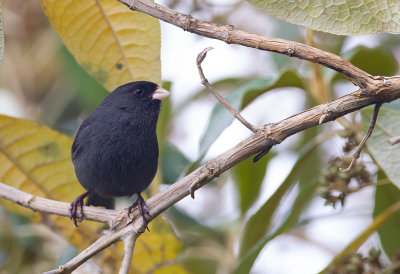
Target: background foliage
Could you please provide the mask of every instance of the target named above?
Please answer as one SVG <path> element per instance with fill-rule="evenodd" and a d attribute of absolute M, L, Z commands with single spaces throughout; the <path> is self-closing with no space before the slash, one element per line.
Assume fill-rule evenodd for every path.
<path fill-rule="evenodd" d="M 388 145 L 387 139 L 400 134 L 396 122 L 400 112 L 399 104 L 395 102 L 383 106 L 374 132 L 367 144 L 365 152 L 349 174 L 338 173 L 338 167 L 347 167 L 351 155 L 368 125 L 373 110 L 367 108 L 359 114 L 351 114 L 325 126 L 307 130 L 284 142 L 255 164 L 249 158 L 197 193 L 195 201 L 186 199 L 167 211 L 165 216 L 171 226 L 159 217 L 139 240 L 135 252 L 133 272 L 142 273 L 151 271 L 207 273 L 228 272 L 244 273 L 265 271 L 287 273 L 320 271 L 377 216 L 399 200 L 398 145 Z M 87 1 L 84 6 L 81 1 L 42 1 L 42 7 L 37 0 L 21 1 L 4 0 L 2 4 L 5 26 L 6 47 L 3 67 L 0 76 L 0 111 L 8 115 L 0 115 L 0 181 L 37 195 L 71 202 L 83 190 L 77 182 L 70 163 L 69 149 L 74 133 L 80 122 L 114 87 L 127 81 L 145 79 L 161 83 L 160 48 L 160 29 L 158 21 L 140 14 L 132 15 L 127 8 L 113 0 Z M 159 175 L 150 188 L 149 195 L 172 183 L 248 134 L 214 98 L 200 86 L 194 66 L 195 56 L 211 41 L 171 29 L 163 24 L 163 61 L 164 83 L 173 93 L 172 99 L 163 104 L 158 131 L 161 151 Z M 214 86 L 237 109 L 257 125 L 275 121 L 354 90 L 341 75 L 317 65 L 287 57 L 217 44 L 224 61 L 204 67 Z M 399 39 L 395 36 L 380 34 L 365 38 L 340 36 L 308 30 L 276 20 L 243 1 L 233 1 L 224 5 L 206 1 L 182 2 L 165 0 L 164 5 L 201 18 L 252 32 L 280 37 L 305 43 L 340 55 L 371 74 L 388 76 L 398 74 Z M 0 265 L 2 273 L 30 273 L 48 270 L 67 260 L 94 240 L 101 227 L 86 221 L 76 230 L 67 218 L 40 215 L 1 200 Z M 316 29 L 335 33 L 354 34 L 381 32 L 398 33 L 398 22 L 394 18 L 398 11 L 386 5 L 368 6 L 376 17 L 357 16 L 351 5 L 356 2 L 363 8 L 367 4 L 362 1 L 342 1 L 342 5 L 330 5 L 327 13 L 320 13 L 321 6 L 304 6 L 301 0 L 296 6 L 282 5 L 288 1 L 273 1 L 276 5 L 266 1 L 250 1 L 278 18 Z M 377 229 L 378 237 L 373 237 L 361 247 L 360 254 L 348 254 L 342 264 L 360 269 L 370 268 L 383 269 L 392 267 L 399 256 L 400 236 L 397 232 L 400 216 L 395 214 Z M 120 245 L 106 251 L 78 271 L 95 272 L 95 263 L 111 273 L 118 267 L 121 249 Z M 120 199 L 120 207 L 128 206 L 132 200 Z M 328 268 L 333 272 L 341 270 L 341 264 Z M 190 60 L 193 66 L 184 66 L 187 55 Z M 363 19 L 358 28 L 354 18 Z M 297 20 L 311 15 L 312 20 Z M 370 252 L 370 246 L 382 251 Z M 12 118 L 16 116 L 39 122 Z M 312 256 L 322 252 L 324 257 Z"/>

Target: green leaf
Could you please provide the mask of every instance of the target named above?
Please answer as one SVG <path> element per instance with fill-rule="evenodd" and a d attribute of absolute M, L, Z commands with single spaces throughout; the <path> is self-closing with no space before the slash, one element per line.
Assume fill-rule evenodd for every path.
<path fill-rule="evenodd" d="M 226 101 L 235 109 L 239 111 L 251 103 L 255 99 L 266 92 L 276 88 L 289 86 L 303 88 L 303 84 L 301 78 L 294 72 L 289 70 L 276 77 L 272 77 L 264 79 L 258 79 L 247 82 L 233 91 L 227 96 Z M 233 116 L 221 103 L 217 102 L 212 112 L 207 126 L 201 138 L 199 153 L 201 159 L 205 154 L 209 148 L 219 136 L 227 126 L 231 124 L 233 120 Z"/>
<path fill-rule="evenodd" d="M 298 195 L 295 201 L 291 207 L 291 211 L 288 216 L 275 232 L 264 235 L 241 259 L 234 273 L 241 274 L 249 273 L 253 265 L 259 254 L 268 242 L 278 236 L 288 231 L 296 225 L 301 214 L 311 201 L 313 197 L 318 184 L 317 180 L 307 182 L 306 184 L 300 184 L 300 190 Z"/>
<path fill-rule="evenodd" d="M 389 47 L 380 46 L 373 48 L 368 48 L 364 46 L 359 46 L 343 54 L 343 58 L 344 58 L 356 66 L 372 75 L 389 76 L 395 75 L 397 72 L 399 67 L 395 57 L 392 51 Z M 347 80 L 341 73 L 334 72 L 333 82 L 340 80 Z"/>
<path fill-rule="evenodd" d="M 218 267 L 218 263 L 215 261 L 207 259 L 203 259 L 198 257 L 184 257 L 183 260 L 183 264 L 185 268 L 189 273 L 204 274 L 212 274 L 217 273 Z"/>
<path fill-rule="evenodd" d="M 396 110 L 382 107 L 379 112 L 379 115 L 373 132 L 367 142 L 368 152 L 378 166 L 383 170 L 390 181 L 400 189 L 400 169 L 398 168 L 400 161 L 400 144 L 392 145 L 388 144 L 388 138 L 395 136 L 400 136 L 400 129 L 398 121 L 400 120 L 400 112 Z M 373 112 L 373 107 L 369 107 L 361 110 L 362 120 L 364 131 L 367 131 Z"/>
<path fill-rule="evenodd" d="M 163 178 L 163 184 L 171 184 L 175 182 L 185 170 L 190 163 L 190 161 L 180 152 L 178 148 L 173 145 L 169 143 L 166 143 L 163 153 L 161 157 L 161 166 Z"/>
<path fill-rule="evenodd" d="M 167 219 L 172 222 L 179 235 L 186 245 L 193 245 L 197 243 L 203 244 L 207 240 L 214 243 L 222 246 L 226 245 L 225 235 L 217 229 L 209 227 L 199 222 L 181 210 L 177 207 L 173 206 L 166 211 Z"/>
<path fill-rule="evenodd" d="M 157 126 L 157 133 L 159 146 L 160 154 L 160 158 L 161 158 L 165 148 L 167 141 L 168 123 L 169 125 L 172 110 L 171 105 L 171 96 L 170 96 L 166 98 L 165 98 L 162 103 L 158 121 Z M 164 81 L 166 82 L 163 82 L 162 87 L 167 90 L 171 90 L 171 87 L 172 83 L 168 81 Z"/>
<path fill-rule="evenodd" d="M 63 46 L 60 51 L 61 63 L 68 81 L 73 84 L 76 89 L 76 96 L 78 96 L 79 100 L 83 107 L 89 111 L 93 111 L 102 101 L 109 93 L 103 86 L 86 72 L 76 61 L 69 51 Z M 44 115 L 48 115 L 46 112 Z"/>
<path fill-rule="evenodd" d="M 303 0 L 290 1 L 284 0 L 247 0 L 252 4 L 270 14 L 282 20 L 316 30 L 326 32 L 343 35 L 355 35 L 377 33 L 400 33 L 400 26 L 398 18 L 400 11 L 400 6 L 397 1 L 389 0 L 374 1 L 360 0 L 344 0 L 340 1 L 314 0 L 315 1 Z"/>
<path fill-rule="evenodd" d="M 272 152 L 269 152 L 266 156 L 262 157 L 258 162 L 254 163 L 252 158 L 249 158 L 232 168 L 232 172 L 231 173 L 237 189 L 239 196 L 239 202 L 242 216 L 247 212 L 259 195 L 259 193 L 263 180 L 265 176 L 269 161 L 276 155 Z"/>
<path fill-rule="evenodd" d="M 289 174 L 283 182 L 275 192 L 261 207 L 255 214 L 251 216 L 246 225 L 242 236 L 239 256 L 242 257 L 252 249 L 260 240 L 264 238 L 266 233 L 271 230 L 271 221 L 274 214 L 279 206 L 281 201 L 285 194 L 287 194 L 299 179 L 305 176 L 317 176 L 315 171 L 319 170 L 314 167 L 316 157 L 318 153 L 318 149 L 320 142 L 313 141 L 304 148 L 294 166 Z M 314 172 L 309 170 L 314 168 Z"/>
<path fill-rule="evenodd" d="M 399 252 L 400 248 L 400 235 L 399 231 L 400 223 L 400 212 L 395 213 L 378 228 L 377 231 L 381 241 L 382 246 L 386 254 L 389 258 L 393 258 Z M 400 201 L 400 191 L 397 187 L 390 183 L 380 184 L 379 183 L 387 180 L 385 175 L 382 171 L 378 171 L 378 184 L 376 188 L 375 197 L 375 205 L 373 213 L 374 218 L 383 212 L 389 207 L 394 204 Z"/>
<path fill-rule="evenodd" d="M 0 3 L 0 70 L 3 62 L 4 48 L 4 39 L 3 26 L 3 22 L 2 9 L 1 0 Z"/>

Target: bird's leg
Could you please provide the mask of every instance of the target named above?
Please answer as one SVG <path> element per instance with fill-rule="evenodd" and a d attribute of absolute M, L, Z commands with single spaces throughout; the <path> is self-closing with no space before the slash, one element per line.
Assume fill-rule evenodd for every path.
<path fill-rule="evenodd" d="M 137 193 L 137 199 L 128 209 L 128 215 L 130 218 L 130 214 L 133 209 L 137 206 L 142 217 L 147 230 L 149 231 L 148 224 L 148 222 L 146 218 L 146 215 L 151 216 L 147 207 L 146 203 L 140 193 Z"/>
<path fill-rule="evenodd" d="M 84 214 L 83 213 L 83 200 L 91 193 L 88 191 L 79 196 L 71 203 L 69 211 L 70 211 L 70 216 L 69 216 L 73 221 L 75 226 L 77 227 L 78 208 L 79 206 L 80 210 L 79 222 L 82 222 Z"/>

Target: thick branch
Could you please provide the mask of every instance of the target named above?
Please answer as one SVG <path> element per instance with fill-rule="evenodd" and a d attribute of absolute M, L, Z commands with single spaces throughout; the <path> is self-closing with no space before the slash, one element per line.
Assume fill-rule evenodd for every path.
<path fill-rule="evenodd" d="M 0 197 L 7 199 L 25 207 L 32 209 L 33 211 L 37 211 L 45 213 L 54 214 L 65 216 L 69 217 L 69 212 L 70 204 L 68 203 L 56 201 L 39 197 L 19 190 L 2 183 L 0 183 Z M 112 224 L 112 220 L 120 213 L 114 210 L 103 209 L 96 207 L 84 207 L 85 219 L 104 223 L 110 225 Z"/>
<path fill-rule="evenodd" d="M 192 17 L 192 16 L 180 13 L 155 3 L 150 0 L 117 0 L 126 5 L 133 11 L 139 11 L 181 28 L 187 31 L 207 37 L 224 41 L 231 44 L 236 44 L 267 51 L 275 52 L 289 56 L 298 58 L 323 65 L 343 74 L 353 83 L 363 89 L 368 90 L 373 87 L 373 83 L 374 77 L 342 58 L 334 54 L 300 43 L 277 38 L 257 35 L 234 29 L 234 27 L 229 25 L 219 25 L 214 23 L 201 21 Z"/>

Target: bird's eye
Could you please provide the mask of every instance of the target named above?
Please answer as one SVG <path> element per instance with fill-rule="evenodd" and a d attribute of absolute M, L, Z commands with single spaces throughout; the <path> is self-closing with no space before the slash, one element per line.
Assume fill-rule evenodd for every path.
<path fill-rule="evenodd" d="M 134 92 L 137 96 L 141 96 L 144 92 L 145 91 L 141 88 L 136 88 L 134 91 Z"/>

